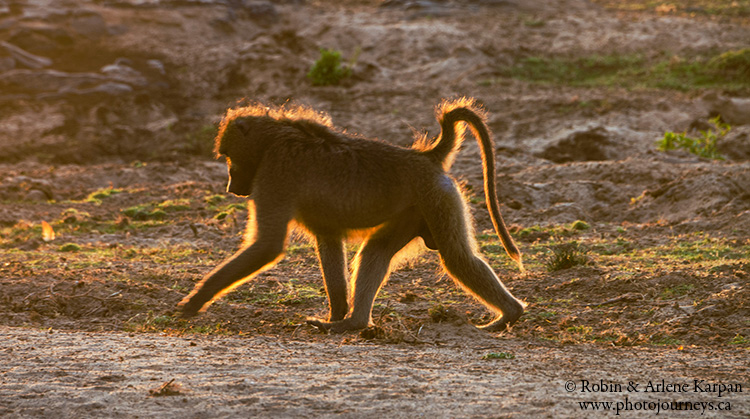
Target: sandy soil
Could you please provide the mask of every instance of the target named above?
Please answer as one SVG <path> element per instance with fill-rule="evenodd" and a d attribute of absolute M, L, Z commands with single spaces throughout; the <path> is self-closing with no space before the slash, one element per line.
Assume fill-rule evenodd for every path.
<path fill-rule="evenodd" d="M 611 406 L 589 414 L 616 416 L 635 417 L 655 415 L 664 402 L 683 401 L 693 403 L 691 410 L 661 411 L 665 417 L 746 417 L 750 412 L 746 393 L 710 392 L 695 389 L 695 377 L 715 385 L 732 383 L 748 373 L 746 352 L 716 352 L 706 349 L 681 350 L 604 348 L 581 345 L 574 350 L 525 342 L 517 339 L 474 339 L 442 345 L 343 345 L 292 340 L 282 336 L 181 338 L 141 334 L 25 331 L 5 328 L 0 330 L 4 363 L 0 410 L 4 417 L 175 417 L 377 417 L 569 417 L 583 415 L 580 402 L 612 402 Z M 686 392 L 652 392 L 661 381 L 686 385 Z M 513 359 L 482 359 L 488 352 L 500 350 L 519 354 Z M 461 327 L 442 328 L 444 333 L 461 332 Z M 170 383 L 169 392 L 161 388 Z"/>
<path fill-rule="evenodd" d="M 614 402 L 606 415 L 629 417 L 660 415 L 683 417 L 748 417 L 750 410 L 750 127 L 744 107 L 750 92 L 566 86 L 529 83 L 504 76 L 505 67 L 523 58 L 538 56 L 572 57 L 613 54 L 680 57 L 750 47 L 748 19 L 705 14 L 615 11 L 587 1 L 345 1 L 159 1 L 114 0 L 70 2 L 0 1 L 0 42 L 0 80 L 0 417 L 382 417 L 578 417 L 582 402 Z M 246 99 L 279 104 L 291 99 L 331 113 L 336 126 L 408 146 L 415 131 L 437 132 L 432 109 L 443 97 L 474 96 L 487 108 L 498 149 L 498 179 L 503 213 L 524 253 L 529 272 L 519 273 L 488 234 L 492 228 L 481 198 L 481 167 L 476 144 L 467 142 L 452 170 L 469 192 L 482 250 L 513 293 L 529 303 L 528 311 L 510 332 L 491 336 L 471 326 L 490 320 L 490 313 L 459 290 L 440 271 L 436 255 L 426 251 L 395 271 L 375 304 L 375 326 L 360 334 L 323 335 L 303 323 L 306 317 L 323 315 L 326 303 L 316 259 L 310 245 L 296 237 L 283 262 L 215 304 L 206 314 L 189 322 L 174 318 L 174 307 L 202 275 L 239 247 L 246 212 L 240 199 L 223 195 L 226 167 L 211 158 L 211 134 L 224 109 Z M 702 127 L 717 112 L 728 118 L 733 130 L 720 146 L 726 160 L 712 161 L 683 152 L 659 153 L 653 143 L 666 132 Z M 339 49 L 347 59 L 357 55 L 352 77 L 335 86 L 313 87 L 305 76 L 322 48 Z M 591 264 L 554 272 L 544 269 L 552 248 L 575 239 L 591 251 Z M 50 222 L 58 237 L 44 242 L 40 221 Z M 690 402 L 693 410 L 675 411 L 670 402 Z M 680 388 L 652 392 L 662 381 Z M 578 219 L 590 226 L 582 231 L 570 227 Z M 61 251 L 65 244 L 77 244 L 78 252 Z"/>

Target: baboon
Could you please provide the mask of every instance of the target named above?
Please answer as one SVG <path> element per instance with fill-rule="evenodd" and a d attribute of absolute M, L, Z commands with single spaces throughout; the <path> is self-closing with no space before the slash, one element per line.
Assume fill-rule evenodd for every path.
<path fill-rule="evenodd" d="M 508 255 L 523 269 L 521 254 L 509 234 L 499 210 L 496 193 L 494 145 L 483 112 L 473 99 L 464 98 L 456 100 L 444 100 L 435 110 L 441 130 L 439 137 L 428 140 L 425 135 L 418 136 L 410 149 L 349 134 L 335 128 L 327 115 L 302 106 L 265 107 L 259 104 L 229 110 L 221 122 L 215 142 L 215 153 L 226 158 L 229 175 L 228 192 L 249 198 L 248 245 L 207 275 L 178 305 L 183 317 L 193 316 L 225 293 L 273 265 L 282 257 L 288 234 L 293 223 L 314 238 L 329 303 L 328 319 L 311 319 L 307 322 L 325 331 L 337 332 L 366 328 L 370 323 L 374 299 L 391 271 L 393 258 L 412 241 L 421 237 L 428 248 L 438 250 L 443 267 L 456 282 L 500 317 L 481 328 L 491 331 L 501 331 L 518 320 L 524 310 L 524 304 L 512 296 L 478 252 L 465 200 L 455 180 L 447 173 L 464 138 L 465 122 L 470 127 L 481 148 L 486 202 L 492 221 Z M 349 282 L 344 240 L 357 234 L 365 237 L 355 257 Z"/>

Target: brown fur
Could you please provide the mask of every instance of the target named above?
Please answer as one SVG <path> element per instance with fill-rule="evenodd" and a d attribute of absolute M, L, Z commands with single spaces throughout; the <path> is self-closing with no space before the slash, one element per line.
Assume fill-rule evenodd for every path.
<path fill-rule="evenodd" d="M 494 146 L 482 112 L 471 98 L 442 102 L 435 111 L 442 130 L 438 139 L 418 138 L 412 148 L 403 148 L 379 141 L 349 135 L 335 129 L 327 115 L 302 107 L 271 108 L 259 105 L 230 110 L 222 122 L 216 141 L 216 154 L 226 156 L 230 177 L 228 192 L 251 198 L 251 216 L 248 222 L 249 244 L 206 276 L 179 305 L 183 316 L 189 317 L 205 309 L 220 296 L 273 265 L 282 257 L 290 225 L 295 222 L 314 237 L 329 299 L 330 314 L 327 320 L 310 320 L 311 324 L 326 330 L 340 331 L 364 328 L 370 324 L 373 301 L 392 269 L 394 257 L 411 242 L 421 237 L 429 248 L 439 250 L 444 267 L 460 286 L 501 316 L 484 327 L 492 331 L 503 330 L 522 316 L 524 305 L 513 297 L 478 253 L 465 200 L 448 171 L 462 142 L 465 121 L 479 142 L 482 152 L 486 200 L 494 226 L 508 253 L 522 268 L 521 257 L 503 222 L 496 198 Z M 346 258 L 343 241 L 355 233 L 366 237 L 354 260 L 350 282 L 347 278 Z"/>

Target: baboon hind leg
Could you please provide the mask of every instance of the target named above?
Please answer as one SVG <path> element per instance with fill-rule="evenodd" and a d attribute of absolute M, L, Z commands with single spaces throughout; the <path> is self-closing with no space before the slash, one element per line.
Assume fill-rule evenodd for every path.
<path fill-rule="evenodd" d="M 402 215 L 384 226 L 367 239 L 363 244 L 355 258 L 353 274 L 353 291 L 351 313 L 343 320 L 326 322 L 314 319 L 307 320 L 310 324 L 324 330 L 329 330 L 336 333 L 351 330 L 363 329 L 370 324 L 373 304 L 378 292 L 390 272 L 392 258 L 412 240 L 418 235 L 419 215 L 411 211 Z"/>
<path fill-rule="evenodd" d="M 426 204 L 426 208 L 423 212 L 433 240 L 439 251 L 442 263 L 446 270 L 455 281 L 493 311 L 503 315 L 481 328 L 491 331 L 503 331 L 519 319 L 525 309 L 523 303 L 514 297 L 499 279 L 487 262 L 476 253 L 474 240 L 463 200 L 455 185 L 447 188 L 447 182 L 442 182 L 441 197 Z"/>
<path fill-rule="evenodd" d="M 343 242 L 341 237 L 316 236 L 316 243 L 318 256 L 329 301 L 329 312 L 328 321 L 336 321 L 344 319 L 349 310 L 348 301 L 349 295 L 347 275 L 346 255 Z"/>

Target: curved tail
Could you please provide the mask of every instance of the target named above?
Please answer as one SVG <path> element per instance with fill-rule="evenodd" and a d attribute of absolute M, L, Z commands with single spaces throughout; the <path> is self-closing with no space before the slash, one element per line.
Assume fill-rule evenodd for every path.
<path fill-rule="evenodd" d="M 495 159 L 494 144 L 485 121 L 485 114 L 471 98 L 463 98 L 452 101 L 443 101 L 436 110 L 436 116 L 441 127 L 441 133 L 439 139 L 423 152 L 444 166 L 445 171 L 449 169 L 463 139 L 463 123 L 457 127 L 457 123 L 463 121 L 469 125 L 480 146 L 482 159 L 485 197 L 488 210 L 495 229 L 507 253 L 518 265 L 521 271 L 524 271 L 521 253 L 515 244 L 507 229 L 499 209 L 496 190 Z"/>

